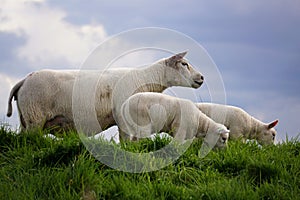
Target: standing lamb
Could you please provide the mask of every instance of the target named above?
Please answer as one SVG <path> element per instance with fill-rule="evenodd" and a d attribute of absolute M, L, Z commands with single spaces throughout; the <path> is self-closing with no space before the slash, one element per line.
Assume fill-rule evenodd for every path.
<path fill-rule="evenodd" d="M 255 139 L 261 144 L 274 144 L 275 140 L 276 132 L 274 128 L 277 124 L 279 120 L 275 120 L 268 124 L 262 122 L 256 119 L 250 115 L 242 109 L 234 106 L 223 105 L 210 103 L 196 103 L 197 108 L 209 117 L 218 123 L 224 124 L 230 131 L 230 139 L 236 139 L 240 138 L 244 140 L 249 139 Z"/>
<path fill-rule="evenodd" d="M 111 69 L 103 71 L 88 71 L 81 72 L 77 70 L 44 70 L 33 72 L 14 86 L 9 95 L 7 117 L 11 116 L 12 112 L 12 106 L 11 102 L 13 98 L 17 101 L 17 104 L 22 130 L 27 130 L 35 128 L 42 128 L 49 127 L 53 125 L 75 129 L 75 127 L 72 109 L 72 101 L 73 87 L 78 76 L 84 80 L 98 80 L 95 90 L 95 101 L 91 101 L 91 99 L 84 99 L 86 104 L 91 102 L 95 102 L 94 107 L 97 120 L 101 128 L 98 130 L 92 130 L 96 133 L 115 124 L 112 111 L 115 105 L 112 105 L 112 93 L 115 88 L 117 82 L 124 76 L 130 77 L 130 82 L 124 83 L 126 85 L 131 85 L 142 86 L 135 91 L 137 92 L 150 91 L 157 92 L 161 92 L 167 88 L 173 86 L 180 86 L 196 88 L 200 87 L 203 82 L 203 76 L 198 72 L 183 58 L 187 52 L 183 52 L 167 58 L 158 61 L 145 68 L 131 68 Z M 123 89 L 122 93 L 126 94 L 128 98 L 132 93 L 127 93 Z"/>
<path fill-rule="evenodd" d="M 220 148 L 225 147 L 227 143 L 227 139 L 229 138 L 229 130 L 223 125 L 215 122 L 204 114 L 196 107 L 194 103 L 188 100 L 174 97 L 159 93 L 147 92 L 139 93 L 133 95 L 126 100 L 121 107 L 121 114 L 117 116 L 118 120 L 119 134 L 123 135 L 123 137 L 132 140 L 137 140 L 138 138 L 147 137 L 155 133 L 166 132 L 176 139 L 180 141 L 196 138 L 203 138 L 207 135 L 212 136 L 209 138 L 214 138 L 212 141 L 216 142 L 216 146 Z"/>

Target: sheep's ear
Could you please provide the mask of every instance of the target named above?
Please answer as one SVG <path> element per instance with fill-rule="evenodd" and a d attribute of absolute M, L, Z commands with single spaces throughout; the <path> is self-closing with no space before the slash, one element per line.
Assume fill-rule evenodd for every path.
<path fill-rule="evenodd" d="M 179 53 L 172 56 L 168 58 L 167 59 L 166 61 L 168 66 L 175 66 L 176 62 L 182 59 L 183 59 L 183 58 L 187 53 L 187 51 L 181 53 Z"/>
<path fill-rule="evenodd" d="M 174 56 L 171 57 L 171 59 L 173 59 L 177 61 L 181 60 L 187 53 L 187 51 L 186 51 L 179 53 L 174 55 Z"/>
<path fill-rule="evenodd" d="M 278 124 L 278 122 L 280 121 L 276 120 L 272 122 L 267 125 L 268 127 L 268 129 L 270 129 L 274 127 Z"/>

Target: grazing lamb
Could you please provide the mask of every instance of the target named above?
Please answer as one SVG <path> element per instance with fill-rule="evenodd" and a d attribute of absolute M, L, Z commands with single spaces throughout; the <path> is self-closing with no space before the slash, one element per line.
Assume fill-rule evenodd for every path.
<path fill-rule="evenodd" d="M 112 105 L 112 93 L 115 88 L 117 82 L 125 76 L 129 77 L 129 81 L 123 84 L 128 86 L 133 85 L 138 87 L 135 92 L 142 92 L 146 91 L 161 92 L 167 88 L 173 86 L 180 86 L 196 88 L 200 87 L 203 82 L 203 76 L 198 72 L 183 58 L 187 52 L 183 52 L 172 56 L 168 58 L 162 59 L 144 68 L 131 68 L 111 69 L 103 71 L 88 71 L 81 72 L 77 70 L 44 70 L 33 72 L 14 86 L 9 95 L 7 117 L 11 116 L 12 112 L 12 99 L 16 99 L 21 125 L 21 130 L 27 130 L 39 127 L 39 128 L 55 126 L 67 127 L 75 130 L 75 128 L 72 110 L 72 100 L 73 88 L 76 78 L 80 76 L 84 80 L 98 80 L 95 90 L 95 102 L 94 109 L 96 113 L 97 120 L 101 126 L 100 130 L 92 130 L 96 133 L 115 124 L 112 111 L 115 105 Z M 132 94 L 124 90 L 119 94 L 115 94 L 115 97 L 119 95 L 126 99 Z M 86 104 L 90 103 L 91 99 L 85 99 Z"/>
<path fill-rule="evenodd" d="M 230 106 L 210 103 L 196 103 L 197 108 L 209 117 L 218 123 L 224 124 L 230 131 L 230 139 L 236 139 L 240 138 L 244 140 L 249 139 L 255 139 L 261 144 L 273 144 L 276 136 L 276 132 L 274 128 L 278 124 L 278 119 L 268 124 L 266 124 L 258 120 L 251 116 L 246 112 L 242 109 L 234 106 Z"/>
<path fill-rule="evenodd" d="M 133 95 L 126 100 L 121 107 L 121 114 L 117 116 L 118 120 L 119 133 L 125 138 L 133 140 L 137 140 L 138 138 L 147 137 L 154 133 L 166 132 L 179 141 L 183 141 L 195 138 L 203 138 L 208 134 L 215 136 L 216 146 L 220 148 L 225 147 L 227 143 L 227 139 L 229 138 L 229 130 L 223 125 L 215 122 L 200 111 L 197 108 L 194 103 L 188 100 L 178 98 L 159 93 L 147 92 L 139 93 Z"/>

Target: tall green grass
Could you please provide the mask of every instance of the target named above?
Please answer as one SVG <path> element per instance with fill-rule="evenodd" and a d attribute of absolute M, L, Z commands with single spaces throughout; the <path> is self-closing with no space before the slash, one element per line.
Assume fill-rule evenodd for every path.
<path fill-rule="evenodd" d="M 210 152 L 205 158 L 200 158 L 200 151 L 201 141 L 195 141 L 181 157 L 172 164 L 160 170 L 151 172 L 134 174 L 114 170 L 101 163 L 88 152 L 76 133 L 66 133 L 60 141 L 45 137 L 45 132 L 39 131 L 17 134 L 4 127 L 0 127 L 0 199 L 300 199 L 300 143 L 296 140 L 291 140 L 279 145 L 260 147 L 254 143 L 245 144 L 238 142 L 230 142 L 227 149 Z M 147 152 L 159 149 L 171 141 L 157 137 L 154 141 L 146 140 L 135 143 L 127 143 L 122 146 L 128 151 L 139 152 Z M 114 144 L 117 148 L 121 148 L 118 144 Z"/>

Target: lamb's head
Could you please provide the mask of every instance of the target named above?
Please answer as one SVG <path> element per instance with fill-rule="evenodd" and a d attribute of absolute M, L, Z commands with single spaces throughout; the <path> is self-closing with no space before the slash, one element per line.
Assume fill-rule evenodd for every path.
<path fill-rule="evenodd" d="M 179 53 L 163 60 L 162 61 L 165 68 L 165 77 L 168 86 L 181 86 L 186 87 L 199 88 L 202 84 L 204 80 L 204 78 L 202 74 L 194 69 L 191 64 L 189 64 L 187 60 L 183 57 L 188 53 L 186 52 L 182 52 L 184 53 Z"/>
<path fill-rule="evenodd" d="M 278 121 L 279 120 L 274 120 L 274 121 L 268 124 L 263 124 L 262 126 L 258 127 L 258 129 L 256 133 L 256 138 L 259 143 L 263 145 L 266 144 L 274 144 L 275 142 L 276 130 L 273 128 L 277 125 Z"/>
<path fill-rule="evenodd" d="M 204 141 L 210 148 L 217 149 L 221 149 L 227 147 L 227 143 L 229 138 L 229 135 L 230 131 L 222 124 L 217 123 L 213 126 L 210 126 L 208 129 L 206 134 L 202 133 L 198 134 L 197 135 L 198 138 L 205 137 L 204 140 Z"/>
<path fill-rule="evenodd" d="M 215 147 L 218 148 L 225 148 L 227 146 L 227 142 L 229 138 L 229 132 L 230 132 L 224 125 L 220 124 L 219 125 L 218 131 L 219 137 L 219 138 L 217 142 Z"/>

